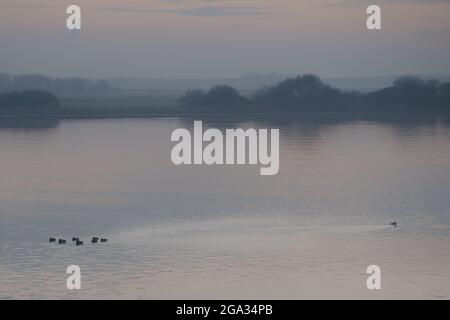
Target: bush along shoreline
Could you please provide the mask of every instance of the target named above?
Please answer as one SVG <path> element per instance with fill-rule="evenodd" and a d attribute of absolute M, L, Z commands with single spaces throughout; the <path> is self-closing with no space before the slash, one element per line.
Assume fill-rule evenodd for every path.
<path fill-rule="evenodd" d="M 235 111 L 249 109 L 272 111 L 287 111 L 291 112 L 304 111 L 327 111 L 378 112 L 408 110 L 445 110 L 450 111 L 450 82 L 442 83 L 435 80 L 423 80 L 415 77 L 405 76 L 398 78 L 393 82 L 392 86 L 369 93 L 362 93 L 354 91 L 343 91 L 324 83 L 321 79 L 314 75 L 304 75 L 294 78 L 287 79 L 274 86 L 260 89 L 250 97 L 242 97 L 237 90 L 229 86 L 221 85 L 214 87 L 208 91 L 196 90 L 188 91 L 178 100 L 179 104 L 192 108 L 208 108 L 213 111 L 227 107 Z"/>
<path fill-rule="evenodd" d="M 0 114 L 10 114 L 17 115 L 35 113 L 41 114 L 44 113 L 54 113 L 59 111 L 61 107 L 59 99 L 54 95 L 48 92 L 40 90 L 27 90 L 20 92 L 12 92 L 0 94 Z"/>

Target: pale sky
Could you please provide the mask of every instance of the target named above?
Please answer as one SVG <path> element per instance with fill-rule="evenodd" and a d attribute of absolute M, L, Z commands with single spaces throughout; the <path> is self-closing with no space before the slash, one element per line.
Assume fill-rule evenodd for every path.
<path fill-rule="evenodd" d="M 369 76 L 408 74 L 450 74 L 450 0 L 375 0 L 371 1 L 357 0 L 126 0 L 0 0 L 0 71 L 15 74 L 41 73 L 53 76 L 76 76 L 100 78 L 123 77 L 150 78 L 205 78 L 232 77 L 247 73 L 314 73 L 324 77 Z M 370 31 L 366 29 L 366 9 L 369 4 L 379 4 L 382 9 L 382 31 Z M 66 27 L 66 7 L 71 4 L 78 4 L 82 10 L 82 31 L 68 31 Z"/>

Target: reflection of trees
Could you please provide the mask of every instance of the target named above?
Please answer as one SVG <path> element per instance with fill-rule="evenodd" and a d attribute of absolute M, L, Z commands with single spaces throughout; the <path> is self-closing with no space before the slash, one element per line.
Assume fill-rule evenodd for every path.
<path fill-rule="evenodd" d="M 41 117 L 25 118 L 21 117 L 3 118 L 0 117 L 0 131 L 4 130 L 11 131 L 40 131 L 53 130 L 59 128 L 60 120 L 56 118 L 49 118 Z"/>
<path fill-rule="evenodd" d="M 375 123 L 389 128 L 394 134 L 398 134 L 407 132 L 411 137 L 418 136 L 420 132 L 432 132 L 439 126 L 445 127 L 450 129 L 450 116 L 438 116 L 430 114 L 412 114 L 408 115 L 397 113 L 377 113 L 363 114 L 359 113 L 319 112 L 310 112 L 284 115 L 282 114 L 275 115 L 271 114 L 264 115 L 240 114 L 233 114 L 211 115 L 205 116 L 200 114 L 179 118 L 179 127 L 192 128 L 194 120 L 203 120 L 203 130 L 210 128 L 216 128 L 223 131 L 229 128 L 280 128 L 280 135 L 287 139 L 293 138 L 300 143 L 305 145 L 315 143 L 320 140 L 322 136 L 342 125 L 354 123 L 366 122 Z"/>

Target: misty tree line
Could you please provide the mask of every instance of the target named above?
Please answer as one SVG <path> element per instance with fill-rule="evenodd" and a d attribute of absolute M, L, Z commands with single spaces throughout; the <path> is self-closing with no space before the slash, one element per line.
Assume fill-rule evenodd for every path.
<path fill-rule="evenodd" d="M 248 113 L 286 111 L 290 112 L 303 111 L 355 111 L 360 112 L 383 111 L 406 111 L 410 110 L 437 111 L 450 111 L 450 82 L 440 82 L 436 80 L 425 80 L 410 76 L 404 76 L 396 79 L 390 87 L 367 93 L 341 90 L 324 83 L 320 78 L 314 75 L 302 75 L 297 77 L 284 80 L 275 85 L 260 89 L 250 96 L 245 96 L 233 87 L 226 85 L 218 85 L 208 90 L 189 90 L 178 99 L 179 106 L 165 107 L 160 112 L 167 112 L 180 113 L 193 111 L 206 112 L 250 112 Z M 97 90 L 109 90 L 110 85 L 101 81 L 96 82 L 82 79 L 56 79 L 38 75 L 34 76 L 12 76 L 0 74 L 0 111 L 14 113 L 16 108 L 20 114 L 30 107 L 37 111 L 46 109 L 54 113 L 56 108 L 60 107 L 59 96 L 53 91 L 78 92 L 88 93 Z M 114 112 L 114 107 L 105 107 L 104 114 Z M 65 112 L 67 108 L 59 108 L 60 112 Z M 20 90 L 29 87 L 37 89 L 29 90 Z M 150 104 L 146 112 L 152 112 Z M 92 112 L 86 108 L 85 112 Z"/>
<path fill-rule="evenodd" d="M 35 74 L 37 75 L 12 75 L 4 73 L 0 73 L 0 93 L 3 93 L 15 91 L 21 91 L 30 89 L 47 91 L 59 95 L 92 95 L 109 93 L 116 90 L 105 80 L 92 80 L 80 78 L 54 78 L 43 75 Z"/>
<path fill-rule="evenodd" d="M 450 82 L 443 83 L 436 80 L 424 80 L 416 77 L 408 76 L 399 77 L 393 82 L 392 86 L 365 94 L 355 91 L 344 91 L 326 84 L 318 77 L 314 75 L 302 75 L 295 78 L 286 79 L 273 86 L 260 89 L 256 93 L 249 97 L 242 96 L 235 88 L 227 85 L 218 85 L 207 91 L 201 90 L 190 90 L 180 97 L 178 101 L 181 105 L 196 107 L 242 107 L 249 106 L 275 108 L 288 108 L 296 110 L 316 110 L 320 108 L 337 110 L 359 108 L 363 105 L 368 106 L 376 105 L 378 109 L 388 108 L 394 105 L 398 107 L 407 106 L 450 107 Z"/>
<path fill-rule="evenodd" d="M 43 107 L 53 109 L 60 107 L 60 102 L 58 98 L 52 94 L 48 92 L 40 90 L 26 90 L 19 92 L 18 91 L 0 94 L 0 107 L 8 108 L 21 109 L 31 107 Z"/>

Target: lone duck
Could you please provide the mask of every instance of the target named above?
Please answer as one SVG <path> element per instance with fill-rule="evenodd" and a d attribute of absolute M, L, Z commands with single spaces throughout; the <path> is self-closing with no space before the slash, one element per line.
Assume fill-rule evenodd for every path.
<path fill-rule="evenodd" d="M 56 242 L 56 238 L 50 237 L 49 240 L 50 243 Z"/>
<path fill-rule="evenodd" d="M 99 239 L 98 237 L 93 237 L 91 241 L 93 243 L 97 243 Z"/>
<path fill-rule="evenodd" d="M 84 242 L 79 240 L 76 240 L 76 246 L 79 246 L 84 244 Z"/>
<path fill-rule="evenodd" d="M 395 222 L 390 223 L 390 225 L 396 228 L 397 226 L 397 221 L 393 221 Z"/>
<path fill-rule="evenodd" d="M 66 242 L 67 241 L 63 239 L 59 239 L 58 242 L 60 244 L 65 244 Z"/>
<path fill-rule="evenodd" d="M 79 237 L 72 237 L 72 241 L 74 242 L 79 241 Z"/>
<path fill-rule="evenodd" d="M 108 240 L 109 239 L 103 238 L 102 237 L 100 241 L 103 243 L 106 243 Z"/>

